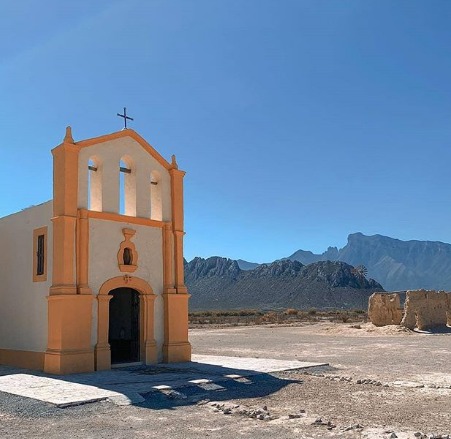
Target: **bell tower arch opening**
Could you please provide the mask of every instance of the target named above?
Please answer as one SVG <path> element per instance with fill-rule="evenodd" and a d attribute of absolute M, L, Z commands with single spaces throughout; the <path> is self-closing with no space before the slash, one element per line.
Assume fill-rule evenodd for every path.
<path fill-rule="evenodd" d="M 161 180 L 161 176 L 159 172 L 155 170 L 151 172 L 150 190 L 151 210 L 151 219 L 161 221 L 162 219 L 162 195 Z"/>
<path fill-rule="evenodd" d="M 102 211 L 102 168 L 100 159 L 97 157 L 91 157 L 88 161 L 88 201 L 87 206 L 89 210 L 98 211 Z"/>
<path fill-rule="evenodd" d="M 119 179 L 120 185 L 120 192 L 119 213 L 128 216 L 136 216 L 136 178 L 135 165 L 133 159 L 127 155 L 121 158 L 119 167 L 120 175 Z"/>

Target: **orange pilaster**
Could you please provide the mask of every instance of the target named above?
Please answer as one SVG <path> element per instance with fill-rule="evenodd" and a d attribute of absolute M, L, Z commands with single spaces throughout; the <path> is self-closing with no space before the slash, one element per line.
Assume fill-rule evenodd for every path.
<path fill-rule="evenodd" d="M 59 216 L 52 218 L 53 230 L 53 261 L 52 284 L 50 291 L 50 295 L 61 294 L 77 294 L 76 286 L 75 263 L 75 249 L 76 217 L 66 216 Z"/>
<path fill-rule="evenodd" d="M 165 362 L 185 362 L 191 360 L 191 346 L 188 340 L 188 304 L 189 294 L 185 293 L 163 293 L 165 316 L 165 341 L 163 347 L 163 356 Z"/>
<path fill-rule="evenodd" d="M 184 234 L 183 199 L 183 179 L 185 172 L 178 170 L 174 157 L 173 160 L 173 165 L 170 170 L 171 180 L 172 218 L 172 239 L 166 236 L 165 257 L 174 261 L 173 267 L 168 261 L 167 274 L 165 277 L 165 285 L 168 281 L 167 287 L 163 295 L 165 315 L 165 336 L 163 348 L 164 362 L 179 362 L 190 361 L 191 357 L 191 346 L 188 340 L 188 305 L 189 295 L 184 280 L 183 240 Z"/>
<path fill-rule="evenodd" d="M 48 373 L 59 374 L 64 374 L 84 372 L 89 372 L 94 370 L 94 353 L 91 347 L 91 327 L 92 305 L 93 297 L 90 295 L 52 295 L 48 297 L 48 318 L 49 322 L 48 333 L 48 347 L 45 354 L 44 367 L 44 371 Z"/>
<path fill-rule="evenodd" d="M 111 357 L 110 346 L 108 342 L 108 338 L 109 306 L 109 302 L 113 297 L 102 293 L 97 296 L 98 305 L 97 338 L 97 343 L 95 349 L 95 366 L 96 370 L 109 370 L 111 367 Z"/>
<path fill-rule="evenodd" d="M 174 254 L 175 276 L 175 285 L 178 293 L 186 293 L 186 288 L 184 284 L 184 272 L 183 249 L 184 226 L 183 203 L 183 178 L 186 173 L 175 168 L 170 169 L 171 181 L 172 214 L 172 220 L 174 240 Z"/>
<path fill-rule="evenodd" d="M 174 280 L 173 247 L 173 240 L 172 227 L 171 223 L 165 223 L 163 230 L 163 267 L 164 289 L 166 291 L 174 288 Z"/>
<path fill-rule="evenodd" d="M 141 318 L 143 322 L 142 325 L 143 330 L 142 333 L 142 338 L 141 357 L 144 363 L 148 365 L 151 364 L 156 364 L 158 361 L 157 348 L 154 336 L 154 304 L 156 296 L 153 294 L 141 294 Z"/>
<path fill-rule="evenodd" d="M 53 266 L 51 294 L 76 294 L 76 275 L 75 271 L 76 263 L 76 226 L 78 210 L 77 204 L 78 182 L 78 148 L 73 142 L 69 127 L 66 132 L 66 136 L 63 143 L 52 150 L 53 158 L 53 189 Z"/>
<path fill-rule="evenodd" d="M 77 227 L 77 252 L 76 256 L 77 262 L 77 294 L 92 294 L 92 292 L 88 285 L 88 281 L 89 271 L 88 267 L 89 263 L 89 219 L 87 210 L 78 210 Z"/>
<path fill-rule="evenodd" d="M 70 129 L 68 126 L 64 142 L 52 150 L 53 160 L 53 210 L 54 216 L 59 216 L 66 215 L 76 217 L 77 213 L 78 179 L 78 161 L 79 147 L 75 145 L 71 135 Z"/>
<path fill-rule="evenodd" d="M 50 373 L 61 374 L 94 371 L 94 351 L 91 346 L 92 296 L 87 285 L 88 229 L 87 218 L 78 217 L 78 157 L 79 149 L 75 144 L 68 126 L 63 143 L 52 150 L 53 158 L 53 185 L 54 189 L 53 208 L 53 261 L 52 284 L 48 301 L 48 344 L 44 360 L 44 370 Z M 77 288 L 78 280 L 82 289 Z"/>

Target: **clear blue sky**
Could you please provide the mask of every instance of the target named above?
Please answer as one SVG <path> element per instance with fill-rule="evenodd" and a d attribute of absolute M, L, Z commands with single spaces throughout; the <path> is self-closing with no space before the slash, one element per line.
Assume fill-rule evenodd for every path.
<path fill-rule="evenodd" d="M 181 168 L 185 169 L 186 257 L 219 255 L 262 262 L 284 257 L 300 248 L 323 252 L 328 245 L 344 246 L 348 233 L 382 234 L 402 239 L 424 239 L 451 242 L 451 1 L 445 0 L 308 0 L 142 0 L 112 1 L 0 0 L 0 145 L 2 156 L 0 217 L 51 198 L 51 149 L 63 139 L 65 126 L 71 124 L 76 141 L 119 130 L 123 126 L 115 114 L 125 106 L 136 121 L 130 125 L 169 159 L 174 152 Z"/>

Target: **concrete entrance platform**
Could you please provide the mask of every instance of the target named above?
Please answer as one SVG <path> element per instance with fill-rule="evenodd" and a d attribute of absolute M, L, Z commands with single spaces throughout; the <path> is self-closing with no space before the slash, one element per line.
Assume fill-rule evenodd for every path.
<path fill-rule="evenodd" d="M 167 394 L 183 387 L 197 386 L 207 391 L 215 391 L 222 387 L 216 383 L 226 380 L 235 380 L 250 376 L 287 370 L 302 369 L 311 367 L 326 366 L 328 363 L 316 363 L 257 358 L 229 357 L 221 356 L 193 355 L 191 362 L 184 363 L 162 364 L 151 366 L 134 366 L 91 373 L 60 376 L 53 376 L 21 369 L 0 366 L 0 391 L 39 400 L 53 404 L 59 407 L 64 407 L 98 401 L 107 399 L 119 405 L 137 404 L 146 400 L 141 396 L 152 392 L 158 392 Z"/>

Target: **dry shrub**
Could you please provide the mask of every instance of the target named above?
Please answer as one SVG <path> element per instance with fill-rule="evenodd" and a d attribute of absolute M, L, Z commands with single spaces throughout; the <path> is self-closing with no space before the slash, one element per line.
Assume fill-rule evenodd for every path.
<path fill-rule="evenodd" d="M 347 323 L 349 321 L 350 317 L 348 313 L 346 313 L 348 312 L 344 313 L 341 315 L 341 319 L 343 323 Z"/>
<path fill-rule="evenodd" d="M 279 319 L 278 318 L 278 314 L 275 312 L 268 312 L 261 317 L 262 322 L 267 323 L 277 323 Z"/>
<path fill-rule="evenodd" d="M 269 310 L 265 311 L 244 309 L 230 310 L 194 311 L 189 313 L 190 324 L 209 325 L 249 325 L 291 323 L 300 322 L 315 322 L 324 320 L 328 320 L 333 322 L 350 323 L 360 322 L 366 319 L 366 311 L 357 309 L 347 310 L 343 309 L 339 310 L 335 309 L 323 310 L 313 308 L 302 310 L 291 308 L 287 308 L 282 310 Z"/>

